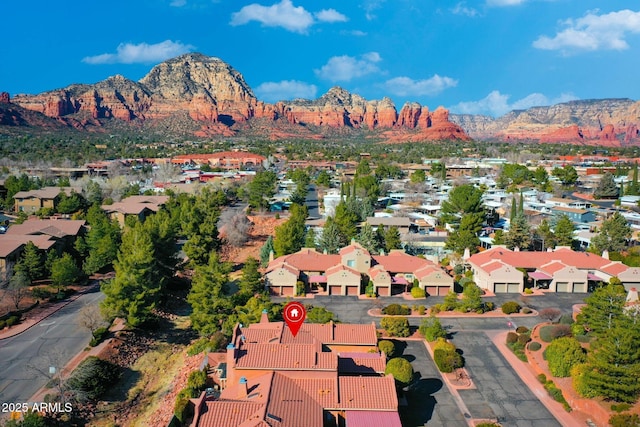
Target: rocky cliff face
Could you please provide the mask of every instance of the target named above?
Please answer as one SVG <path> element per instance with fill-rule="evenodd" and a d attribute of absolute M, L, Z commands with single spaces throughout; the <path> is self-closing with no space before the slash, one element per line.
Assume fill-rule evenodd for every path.
<path fill-rule="evenodd" d="M 273 120 L 284 119 L 291 124 L 337 127 L 396 129 L 424 129 L 423 138 L 452 138 L 469 139 L 463 130 L 448 120 L 448 112 L 439 109 L 433 112 L 416 103 L 406 104 L 398 114 L 391 99 L 385 98 L 379 101 L 369 101 L 336 86 L 316 100 L 298 100 L 277 103 L 273 105 L 259 101 L 240 73 L 220 59 L 193 53 L 173 58 L 152 68 L 150 72 L 137 83 L 118 75 L 92 85 L 78 84 L 65 88 L 36 95 L 19 95 L 14 97 L 13 102 L 21 107 L 63 120 L 72 120 L 78 115 L 96 120 L 107 119 L 116 119 L 124 121 L 142 121 L 167 119 L 185 111 L 191 119 L 202 126 L 197 135 L 221 134 L 228 135 L 233 134 L 233 125 L 255 118 Z"/>
<path fill-rule="evenodd" d="M 451 115 L 451 120 L 461 126 L 473 139 L 498 140 L 537 140 L 545 142 L 593 143 L 612 146 L 627 143 L 639 143 L 638 127 L 640 123 L 640 103 L 629 99 L 604 99 L 602 100 L 589 100 L 573 101 L 546 107 L 535 107 L 525 110 L 517 110 L 495 119 L 487 116 L 471 115 Z"/>

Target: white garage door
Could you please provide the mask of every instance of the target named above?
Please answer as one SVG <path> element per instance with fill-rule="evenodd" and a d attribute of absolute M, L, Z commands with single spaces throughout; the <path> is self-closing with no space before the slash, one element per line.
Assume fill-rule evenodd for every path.
<path fill-rule="evenodd" d="M 568 282 L 558 282 L 557 285 L 556 291 L 559 292 L 571 292 L 571 290 Z"/>
<path fill-rule="evenodd" d="M 507 286 L 507 292 L 512 293 L 518 293 L 520 290 L 520 285 L 516 283 L 509 283 Z"/>
<path fill-rule="evenodd" d="M 506 293 L 507 291 L 507 284 L 503 283 L 496 283 L 494 288 L 494 292 L 497 293 Z"/>

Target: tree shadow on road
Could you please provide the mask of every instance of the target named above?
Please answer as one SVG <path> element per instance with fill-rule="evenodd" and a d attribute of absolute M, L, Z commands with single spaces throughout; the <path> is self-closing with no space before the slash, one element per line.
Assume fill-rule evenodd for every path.
<path fill-rule="evenodd" d="M 407 402 L 407 406 L 400 406 L 399 411 L 403 426 L 419 426 L 424 425 L 432 419 L 435 406 L 437 401 L 433 394 L 437 392 L 443 387 L 443 383 L 440 379 L 434 378 L 422 378 L 409 385 L 405 394 Z M 416 377 L 421 377 L 420 372 L 416 372 Z"/>

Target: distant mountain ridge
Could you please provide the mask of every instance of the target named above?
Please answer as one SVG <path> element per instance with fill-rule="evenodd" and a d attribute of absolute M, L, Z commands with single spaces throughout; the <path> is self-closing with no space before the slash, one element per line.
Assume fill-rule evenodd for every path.
<path fill-rule="evenodd" d="M 153 67 L 147 75 L 137 82 L 115 75 L 95 84 L 74 84 L 62 89 L 44 92 L 36 95 L 17 95 L 10 101 L 16 105 L 77 126 L 83 120 L 97 127 L 104 121 L 116 119 L 126 122 L 147 122 L 175 118 L 181 111 L 200 126 L 195 135 L 234 135 L 242 126 L 236 126 L 254 119 L 264 119 L 272 121 L 284 120 L 291 125 L 317 126 L 316 133 L 322 133 L 322 128 L 352 128 L 416 130 L 410 133 L 402 132 L 388 136 L 390 141 L 423 140 L 469 139 L 462 129 L 448 120 L 448 111 L 440 107 L 433 112 L 417 103 L 405 104 L 399 113 L 390 99 L 386 98 L 380 101 L 370 101 L 336 86 L 316 100 L 283 101 L 272 104 L 259 101 L 240 73 L 222 60 L 197 53 L 189 53 L 166 61 Z"/>
<path fill-rule="evenodd" d="M 220 59 L 197 53 L 189 53 L 163 62 L 153 67 L 146 76 L 136 82 L 118 74 L 94 84 L 73 84 L 64 88 L 33 95 L 15 95 L 12 100 L 5 92 L 0 98 L 0 133 L 4 126 L 56 129 L 66 126 L 81 130 L 99 131 L 110 124 L 124 124 L 140 129 L 152 127 L 173 132 L 204 137 L 217 135 L 232 136 L 251 131 L 260 136 L 274 139 L 292 137 L 321 138 L 335 129 L 366 130 L 388 142 L 416 142 L 434 140 L 467 140 L 471 138 L 480 140 L 561 142 L 615 146 L 640 143 L 640 103 L 629 99 L 610 99 L 573 101 L 546 107 L 534 107 L 524 110 L 515 110 L 499 118 L 477 115 L 456 115 L 441 107 L 433 111 L 417 103 L 405 103 L 398 112 L 391 98 L 369 101 L 336 86 L 315 100 L 298 99 L 271 104 L 259 101 L 239 71 Z M 47 117 L 37 117 L 33 111 Z"/>
<path fill-rule="evenodd" d="M 640 137 L 638 131 L 640 124 L 640 102 L 625 98 L 621 99 L 599 99 L 579 100 L 543 107 L 534 107 L 524 110 L 514 110 L 498 118 L 480 115 L 463 115 L 451 114 L 450 119 L 464 129 L 473 139 L 488 140 L 536 140 L 542 142 L 551 142 L 587 143 L 613 146 L 623 144 L 640 143 Z"/>

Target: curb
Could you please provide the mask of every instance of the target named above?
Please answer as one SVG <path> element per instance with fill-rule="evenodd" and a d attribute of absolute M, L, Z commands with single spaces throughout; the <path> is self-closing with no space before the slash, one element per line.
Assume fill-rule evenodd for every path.
<path fill-rule="evenodd" d="M 76 300 L 87 293 L 97 285 L 94 284 L 76 293 L 52 307 L 53 308 L 41 317 L 32 320 L 28 320 L 12 329 L 11 328 L 4 332 L 0 332 L 0 341 L 14 337 L 19 335 L 30 329 Z"/>

